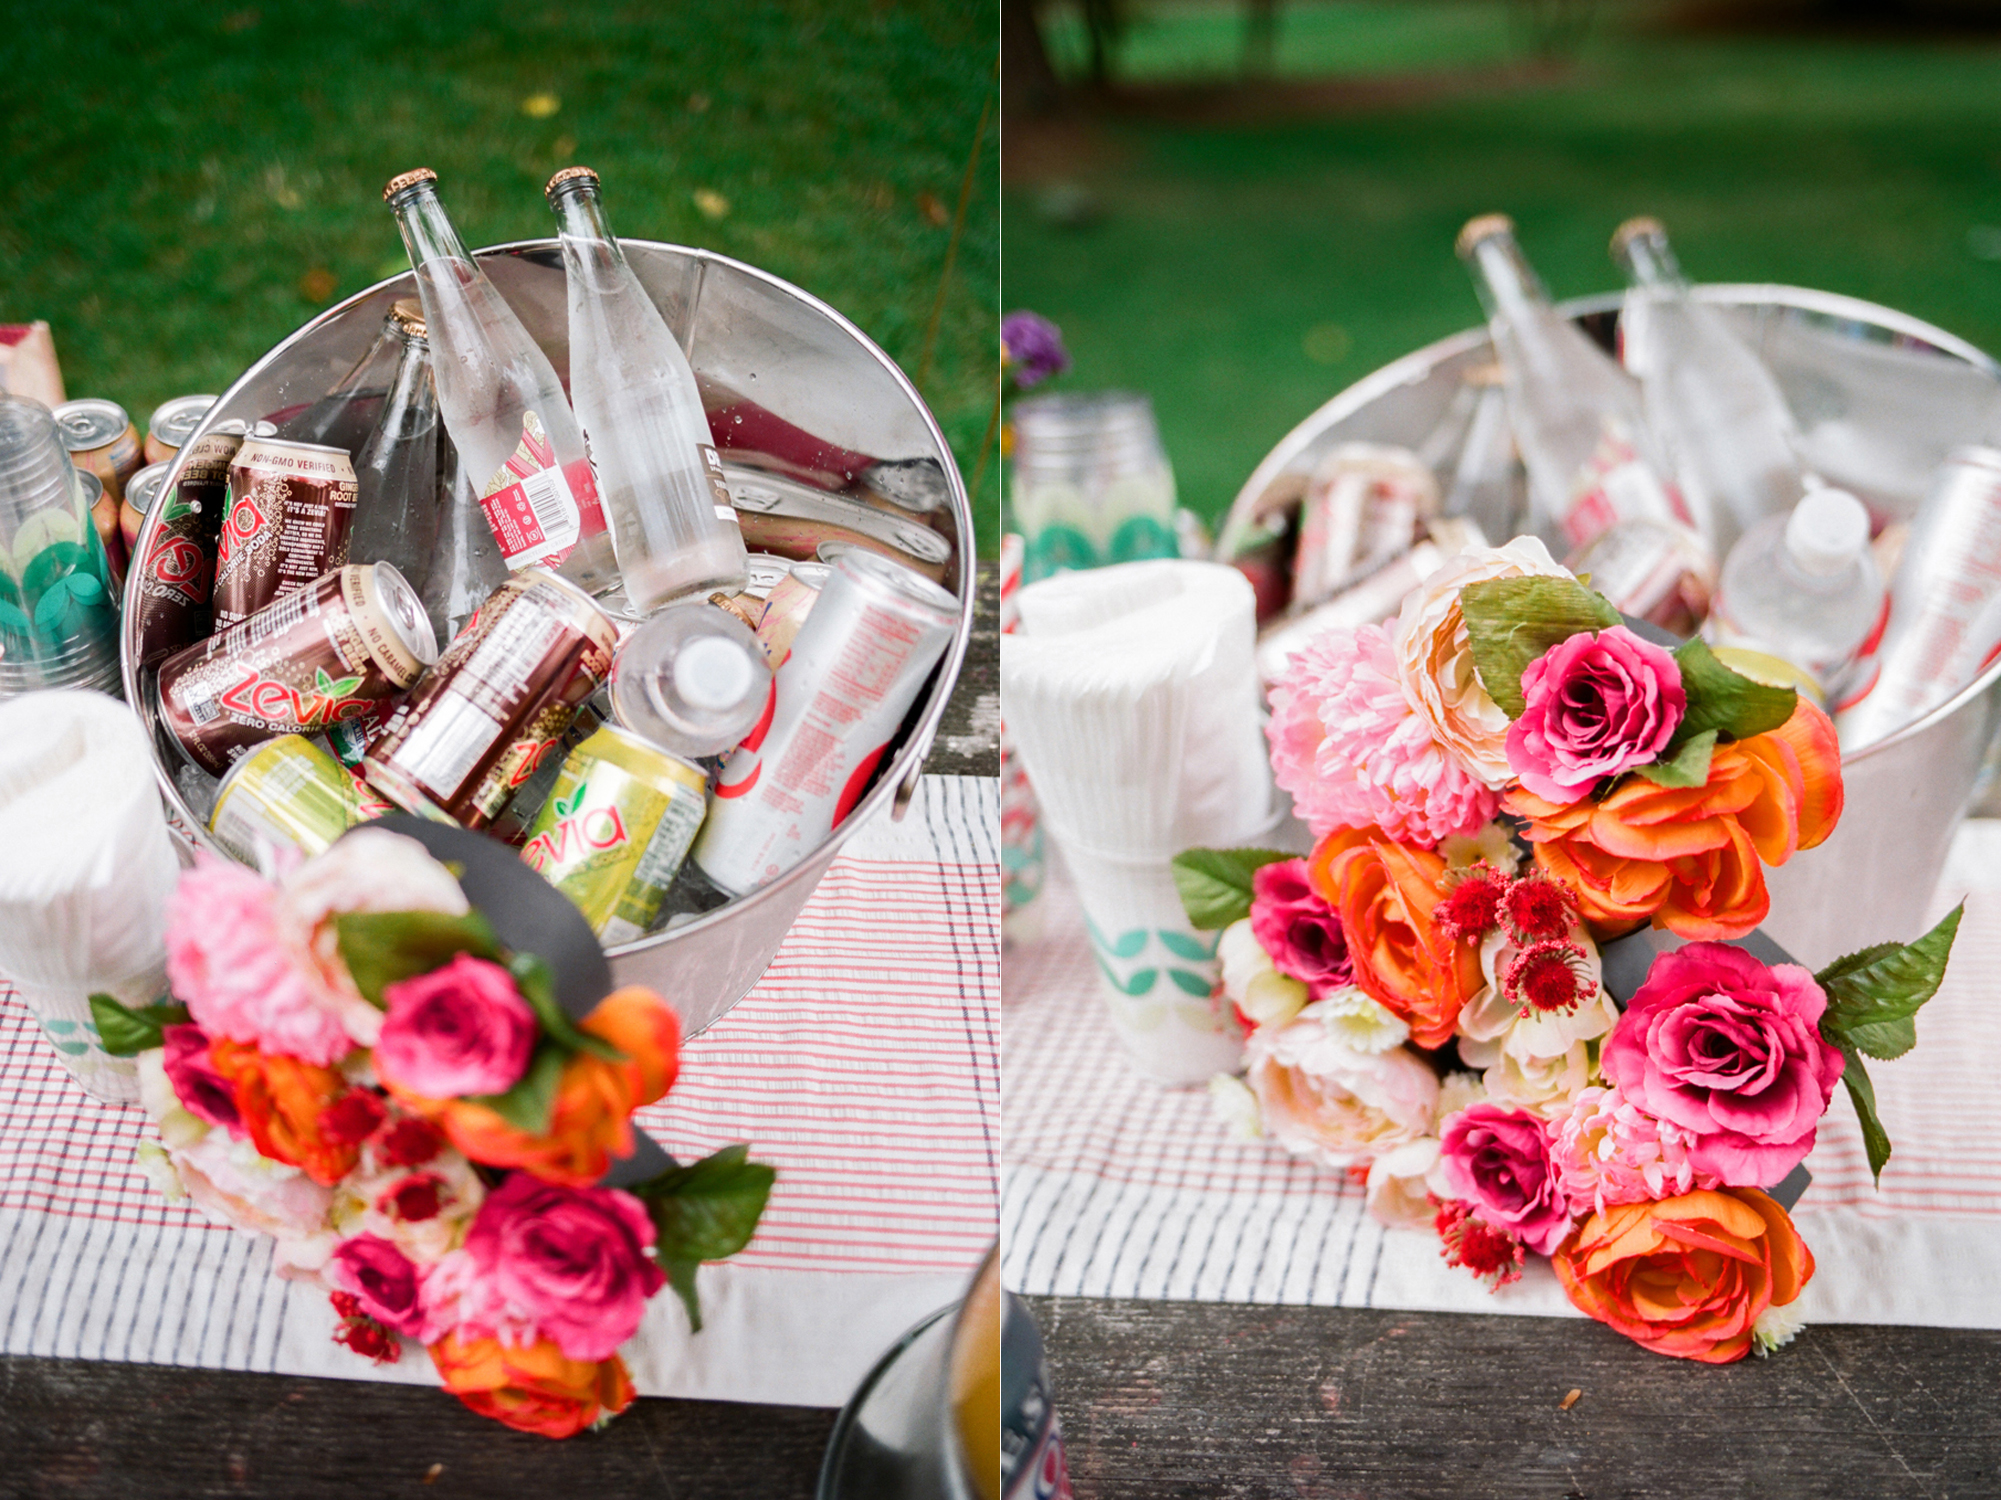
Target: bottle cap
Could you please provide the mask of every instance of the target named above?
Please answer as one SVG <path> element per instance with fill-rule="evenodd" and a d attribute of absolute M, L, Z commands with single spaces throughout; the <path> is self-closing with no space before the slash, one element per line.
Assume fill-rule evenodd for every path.
<path fill-rule="evenodd" d="M 597 186 L 600 180 L 598 175 L 594 170 L 584 166 L 572 166 L 560 170 L 551 177 L 545 186 L 545 196 L 553 200 L 559 187 L 567 182 L 586 180 L 593 186 Z"/>
<path fill-rule="evenodd" d="M 426 167 L 420 167 L 400 174 L 390 179 L 383 191 L 383 199 L 387 201 L 401 191 L 421 182 L 434 182 L 438 179 L 435 171 Z"/>
<path fill-rule="evenodd" d="M 1615 261 L 1623 255 L 1628 244 L 1635 239 L 1645 237 L 1665 237 L 1665 227 L 1657 217 L 1643 215 L 1629 218 L 1615 229 L 1610 242 L 1610 252 Z"/>
<path fill-rule="evenodd" d="M 755 671 L 746 651 L 736 642 L 713 636 L 703 636 L 690 641 L 676 654 L 672 668 L 673 685 L 680 696 L 694 708 L 722 712 L 740 704 L 754 685 Z"/>
<path fill-rule="evenodd" d="M 1512 235 L 1515 227 L 1512 219 L 1508 215 L 1496 213 L 1477 216 L 1466 223 L 1460 231 L 1456 245 L 1456 252 L 1461 259 L 1468 258 L 1480 242 L 1498 235 Z"/>
<path fill-rule="evenodd" d="M 427 329 L 420 300 L 414 298 L 399 298 L 391 305 L 390 316 L 409 337 L 427 338 Z"/>
<path fill-rule="evenodd" d="M 1808 572 L 1823 575 L 1842 571 L 1869 543 L 1869 522 L 1866 509 L 1853 495 L 1841 490 L 1825 487 L 1809 491 L 1795 506 L 1784 529 L 1787 549 Z"/>

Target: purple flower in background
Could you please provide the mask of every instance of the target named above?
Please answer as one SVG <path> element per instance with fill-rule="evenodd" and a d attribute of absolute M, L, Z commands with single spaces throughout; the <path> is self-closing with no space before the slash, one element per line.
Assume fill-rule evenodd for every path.
<path fill-rule="evenodd" d="M 1002 338 L 1006 361 L 1012 368 L 1016 388 L 1025 390 L 1068 369 L 1071 362 L 1057 326 L 1036 313 L 1021 310 L 1005 315 L 1002 325 Z"/>

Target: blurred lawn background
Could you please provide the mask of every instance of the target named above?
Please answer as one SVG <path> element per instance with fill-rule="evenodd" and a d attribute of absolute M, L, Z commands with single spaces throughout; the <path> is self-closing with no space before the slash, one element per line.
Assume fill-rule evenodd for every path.
<path fill-rule="evenodd" d="M 996 0 L 803 0 L 564 5 L 553 0 L 329 0 L 300 4 L 152 0 L 149 4 L 67 3 L 13 8 L 0 36 L 12 165 L 0 194 L 0 321 L 49 320 L 70 395 L 117 399 L 141 426 L 156 403 L 187 391 L 221 391 L 254 359 L 320 310 L 408 266 L 380 188 L 396 171 L 431 165 L 461 236 L 472 247 L 554 234 L 541 188 L 554 168 L 581 161 L 603 174 L 607 216 L 618 234 L 707 247 L 765 269 L 821 297 L 855 321 L 916 379 L 970 159 L 973 185 L 931 361 L 919 382 L 971 485 L 992 414 L 998 338 L 998 120 L 981 116 L 996 97 Z M 974 501 L 984 553 L 994 548 L 998 480 L 990 461 Z"/>
<path fill-rule="evenodd" d="M 1534 5 L 1486 0 L 1291 0 L 1279 6 L 1269 71 L 1244 78 L 1245 8 L 1215 0 L 1130 0 L 1106 88 L 1082 86 L 1090 55 L 1081 11 L 1057 4 L 1041 12 L 1050 61 L 1071 86 L 1055 108 L 1008 118 L 1004 195 L 1004 305 L 1035 308 L 1061 325 L 1076 365 L 1066 388 L 1130 387 L 1152 394 L 1185 505 L 1214 518 L 1275 441 L 1324 400 L 1388 360 L 1480 320 L 1475 294 L 1451 247 L 1460 224 L 1479 211 L 1512 213 L 1526 250 L 1557 298 L 1617 287 L 1606 241 L 1622 218 L 1646 211 L 1662 217 L 1693 279 L 1786 282 L 1844 292 L 1900 308 L 2001 353 L 2001 32 L 1835 29 L 1808 9 L 1718 5 L 1703 13 L 1651 0 L 1569 5 L 1568 19 L 1593 11 L 1582 41 L 1553 58 L 1522 23 Z"/>

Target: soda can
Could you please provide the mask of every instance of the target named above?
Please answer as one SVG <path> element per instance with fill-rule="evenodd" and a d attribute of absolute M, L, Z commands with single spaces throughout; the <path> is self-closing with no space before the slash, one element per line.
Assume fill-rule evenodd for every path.
<path fill-rule="evenodd" d="M 1302 504 L 1299 538 L 1293 573 L 1294 603 L 1309 607 L 1330 598 L 1411 548 L 1420 524 L 1439 510 L 1439 489 L 1430 469 L 1408 450 L 1371 443 L 1346 443 L 1333 450 L 1311 475 Z"/>
<path fill-rule="evenodd" d="M 228 772 L 219 787 L 208 827 L 225 848 L 247 863 L 262 866 L 271 847 L 290 847 L 309 857 L 322 853 L 345 831 L 366 819 L 352 776 L 332 756 L 304 736 L 290 733 L 268 741 L 245 754 Z M 376 803 L 377 814 L 387 805 Z"/>
<path fill-rule="evenodd" d="M 725 470 L 730 496 L 750 550 L 812 560 L 825 541 L 846 541 L 877 554 L 894 557 L 933 580 L 942 580 L 953 556 L 951 545 L 937 532 L 911 516 L 884 511 L 852 497 L 823 490 L 762 470 L 731 466 Z"/>
<path fill-rule="evenodd" d="M 168 462 L 158 462 L 138 471 L 126 485 L 124 498 L 119 510 L 119 524 L 128 557 L 136 555 L 138 536 L 146 515 L 156 501 L 171 466 Z"/>
<path fill-rule="evenodd" d="M 139 435 L 124 407 L 106 399 L 79 399 L 65 403 L 54 410 L 64 445 L 77 467 L 96 474 L 112 501 L 114 525 L 117 505 L 123 500 L 124 484 L 143 464 Z"/>
<path fill-rule="evenodd" d="M 578 586 L 538 567 L 517 571 L 486 599 L 367 752 L 363 774 L 384 796 L 409 812 L 479 830 L 489 826 L 560 741 L 582 703 L 605 681 L 618 640 L 616 625 Z"/>
<path fill-rule="evenodd" d="M 395 707 L 395 700 L 382 700 L 371 705 L 364 711 L 327 727 L 322 736 L 330 753 L 344 767 L 358 775 L 368 747 L 383 732 Z"/>
<path fill-rule="evenodd" d="M 569 756 L 602 727 L 611 721 L 611 711 L 604 689 L 580 705 L 571 724 L 554 747 L 539 757 L 532 773 L 524 780 L 486 831 L 492 836 L 518 848 L 526 842 L 530 828 L 550 798 Z"/>
<path fill-rule="evenodd" d="M 149 465 L 169 462 L 187 442 L 218 398 L 210 394 L 193 394 L 173 398 L 157 407 L 150 416 L 143 451 L 144 462 Z"/>
<path fill-rule="evenodd" d="M 437 656 L 435 636 L 418 594 L 391 564 L 378 563 L 335 569 L 236 626 L 169 656 L 162 662 L 154 687 L 158 718 L 189 761 L 219 776 L 254 746 L 281 734 L 318 732 L 408 688 Z"/>
<path fill-rule="evenodd" d="M 1884 738 L 1949 699 L 1972 680 L 2001 645 L 2001 473 L 2001 450 L 1971 445 L 1954 450 L 1939 471 L 1904 544 L 1890 588 L 1888 621 L 1875 656 L 1875 676 L 1847 696 L 1836 723 L 1844 751 Z"/>
<path fill-rule="evenodd" d="M 1573 573 L 1590 575 L 1590 586 L 1624 614 L 1650 621 L 1679 636 L 1691 636 L 1708 613 L 1718 574 L 1714 555 L 1695 532 L 1676 523 L 1622 519 L 1611 524 L 1565 558 L 1565 564 Z"/>
<path fill-rule="evenodd" d="M 953 639 L 959 616 L 959 600 L 902 565 L 860 550 L 838 558 L 783 667 L 775 675 L 768 714 L 725 762 L 714 792 L 713 807 L 691 857 L 714 886 L 740 896 L 774 879 L 806 856 L 856 806 L 926 678 Z"/>
<path fill-rule="evenodd" d="M 784 579 L 775 584 L 767 597 L 755 631 L 768 665 L 775 671 L 788 656 L 801 626 L 816 603 L 831 571 L 831 564 L 800 562 L 794 564 Z"/>
<path fill-rule="evenodd" d="M 355 473 L 347 451 L 335 447 L 254 436 L 245 440 L 228 469 L 228 490 L 216 561 L 214 615 L 217 630 L 229 629 L 271 603 L 345 563 L 357 492 Z"/>
<path fill-rule="evenodd" d="M 108 496 L 96 474 L 86 469 L 76 469 L 75 476 L 83 506 L 91 515 L 92 527 L 98 534 L 105 553 L 114 592 L 121 595 L 128 551 L 123 544 L 119 505 Z M 108 540 L 105 529 L 107 517 L 111 520 Z"/>
<path fill-rule="evenodd" d="M 615 726 L 604 725 L 567 756 L 551 793 L 530 826 L 521 857 L 572 899 L 605 945 L 623 944 L 645 935 L 658 920 L 667 892 L 687 855 L 707 811 L 706 778 L 697 766 Z"/>
<path fill-rule="evenodd" d="M 165 497 L 162 521 L 156 528 L 143 559 L 135 559 L 134 567 L 140 574 L 139 592 L 143 600 L 139 655 L 141 664 L 149 663 L 211 633 L 214 573 L 230 465 L 245 439 L 245 424 L 233 421 L 219 424 L 194 442 L 184 460 L 175 489 Z"/>

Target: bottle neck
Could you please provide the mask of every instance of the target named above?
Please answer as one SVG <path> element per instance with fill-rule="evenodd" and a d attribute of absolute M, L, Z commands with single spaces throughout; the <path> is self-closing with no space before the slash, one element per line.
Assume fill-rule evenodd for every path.
<path fill-rule="evenodd" d="M 1531 309 L 1548 306 L 1548 294 L 1511 235 L 1494 233 L 1473 246 L 1469 261 L 1481 301 L 1490 318 L 1512 318 Z"/>
<path fill-rule="evenodd" d="M 622 251 L 605 222 L 598 188 L 586 181 L 578 180 L 561 185 L 552 204 L 559 222 L 559 233 L 562 239 L 588 244 L 597 252 L 618 265 L 624 262 Z"/>
<path fill-rule="evenodd" d="M 403 344 L 390 390 L 386 399 L 381 425 L 385 429 L 406 436 L 429 425 L 424 416 L 435 407 L 435 392 L 429 375 L 430 357 L 427 339 L 400 333 Z"/>
<path fill-rule="evenodd" d="M 469 263 L 471 258 L 446 214 L 432 183 L 420 183 L 399 194 L 390 204 L 414 269 L 431 262 L 449 260 Z"/>
<path fill-rule="evenodd" d="M 1684 292 L 1687 288 L 1687 282 L 1665 237 L 1651 234 L 1634 235 L 1622 244 L 1617 259 L 1632 286 Z"/>

